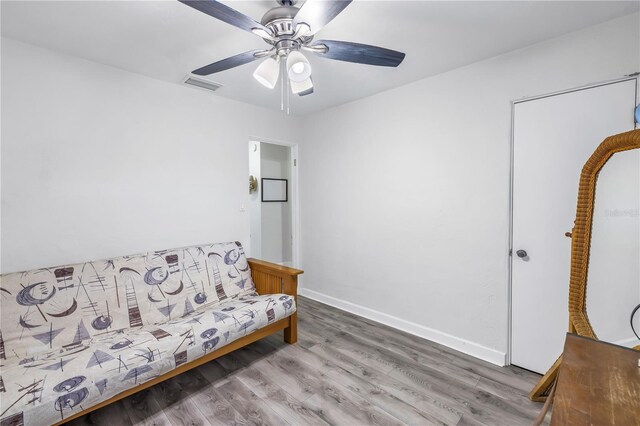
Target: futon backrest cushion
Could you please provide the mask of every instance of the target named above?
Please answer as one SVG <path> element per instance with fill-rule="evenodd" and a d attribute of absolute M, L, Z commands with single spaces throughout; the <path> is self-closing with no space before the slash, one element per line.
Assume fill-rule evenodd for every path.
<path fill-rule="evenodd" d="M 0 275 L 0 358 L 16 357 L 25 358 L 32 354 L 72 345 L 79 345 L 95 336 L 117 330 L 162 323 L 183 316 L 207 306 L 255 292 L 247 260 L 240 242 L 230 242 L 159 251 L 98 261 Z"/>

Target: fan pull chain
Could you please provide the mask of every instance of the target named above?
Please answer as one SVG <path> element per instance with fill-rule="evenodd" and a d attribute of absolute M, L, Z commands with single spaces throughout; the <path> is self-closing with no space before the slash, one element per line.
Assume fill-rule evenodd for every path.
<path fill-rule="evenodd" d="M 285 77 L 285 73 L 286 69 L 284 65 L 284 61 L 280 61 L 280 65 L 281 71 L 280 69 L 281 81 L 281 111 L 284 111 L 284 103 Z"/>
<path fill-rule="evenodd" d="M 287 78 L 287 84 L 286 97 L 287 111 L 287 115 L 290 115 L 290 99 L 291 87 L 290 80 L 291 79 Z"/>

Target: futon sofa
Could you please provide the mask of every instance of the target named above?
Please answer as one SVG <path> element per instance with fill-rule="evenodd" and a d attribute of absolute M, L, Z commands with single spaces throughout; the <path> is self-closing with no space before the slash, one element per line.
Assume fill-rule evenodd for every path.
<path fill-rule="evenodd" d="M 246 258 L 241 243 L 232 242 L 182 248 L 63 266 L 6 274 L 0 277 L 0 425 L 41 425 L 62 423 L 110 403 L 283 329 L 285 342 L 296 343 L 296 310 L 297 276 L 303 271 Z"/>

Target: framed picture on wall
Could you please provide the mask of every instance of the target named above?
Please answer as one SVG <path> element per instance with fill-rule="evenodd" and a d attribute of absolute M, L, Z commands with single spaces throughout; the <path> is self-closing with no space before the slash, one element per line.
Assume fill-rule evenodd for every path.
<path fill-rule="evenodd" d="M 262 202 L 288 202 L 288 179 L 266 178 L 261 178 L 262 188 Z"/>

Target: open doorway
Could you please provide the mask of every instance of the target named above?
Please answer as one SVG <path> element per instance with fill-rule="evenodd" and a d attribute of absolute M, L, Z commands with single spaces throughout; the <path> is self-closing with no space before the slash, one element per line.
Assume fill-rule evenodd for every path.
<path fill-rule="evenodd" d="M 250 176 L 255 178 L 256 188 L 250 192 L 249 201 L 251 256 L 268 261 L 288 266 L 297 266 L 297 246 L 296 237 L 297 207 L 297 171 L 296 146 L 252 140 L 249 143 L 249 164 Z"/>

